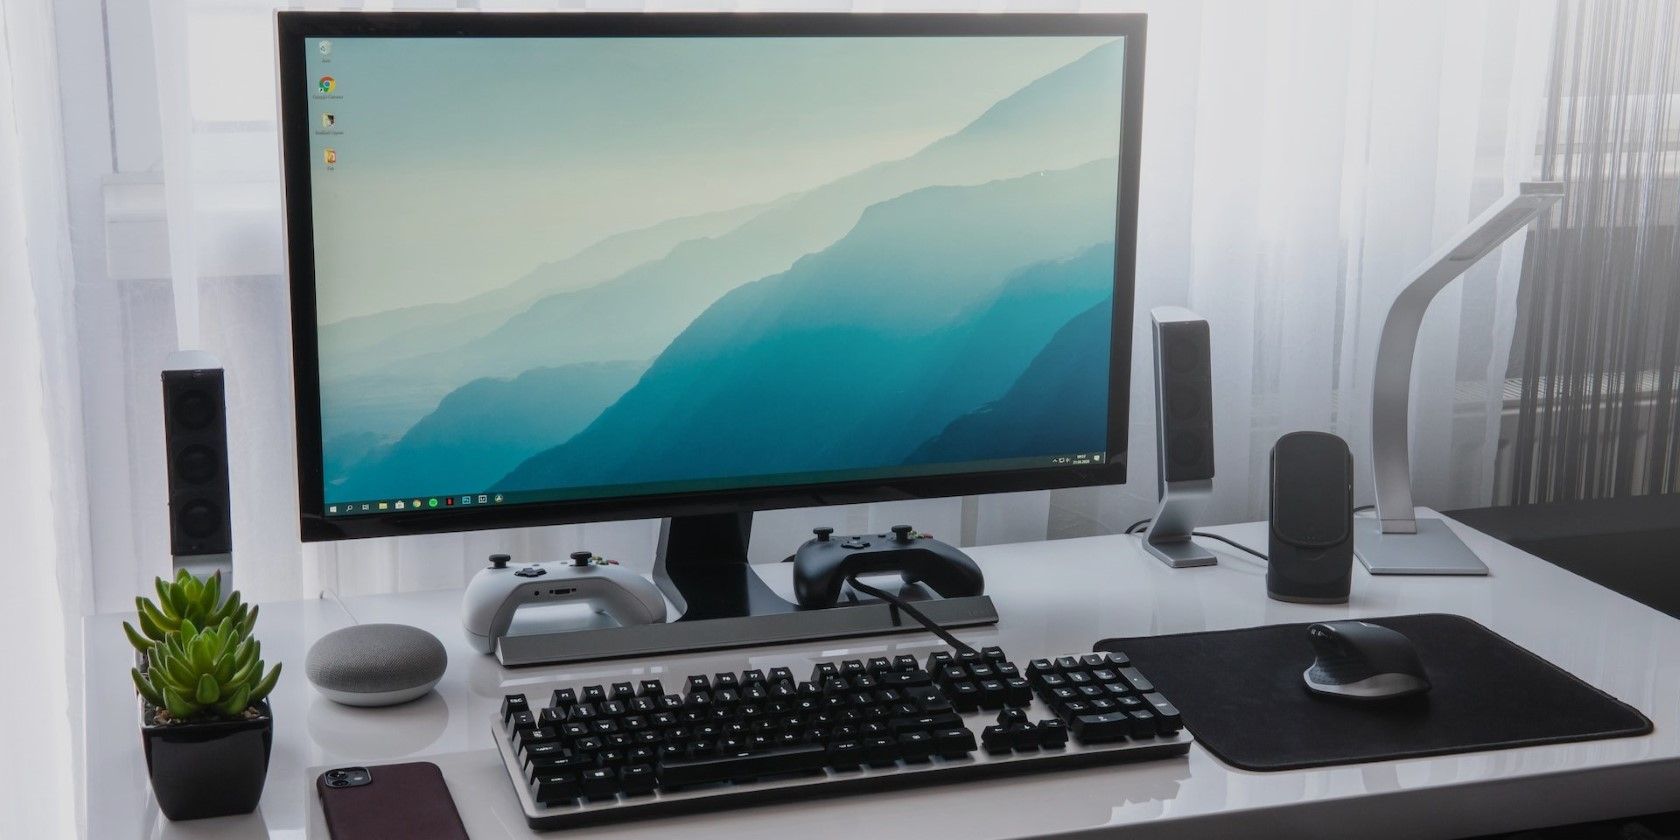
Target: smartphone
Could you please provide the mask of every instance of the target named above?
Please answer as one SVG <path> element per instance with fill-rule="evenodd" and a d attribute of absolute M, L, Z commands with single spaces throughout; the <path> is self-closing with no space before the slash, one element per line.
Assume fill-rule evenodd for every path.
<path fill-rule="evenodd" d="M 363 767 L 357 766 L 332 769 L 320 774 L 316 785 L 331 840 L 469 840 L 441 771 L 431 762 L 419 762 L 394 765 Z"/>

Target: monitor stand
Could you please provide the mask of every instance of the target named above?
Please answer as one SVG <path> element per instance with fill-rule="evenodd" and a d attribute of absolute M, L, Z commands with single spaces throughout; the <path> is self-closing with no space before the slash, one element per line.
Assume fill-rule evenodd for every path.
<path fill-rule="evenodd" d="M 653 577 L 680 617 L 662 624 L 599 628 L 501 637 L 495 654 L 504 666 L 520 666 L 777 644 L 899 632 L 927 631 L 897 608 L 872 598 L 844 596 L 835 607 L 807 610 L 777 594 L 746 561 L 752 517 L 750 513 L 682 516 L 663 521 Z M 917 584 L 898 593 L 907 600 L 914 600 L 925 616 L 947 628 L 995 624 L 999 618 L 989 595 L 941 599 Z"/>

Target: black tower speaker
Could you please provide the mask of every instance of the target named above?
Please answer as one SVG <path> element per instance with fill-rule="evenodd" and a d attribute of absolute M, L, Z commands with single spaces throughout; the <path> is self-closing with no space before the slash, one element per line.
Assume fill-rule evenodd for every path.
<path fill-rule="evenodd" d="M 1267 585 L 1269 597 L 1283 601 L 1313 603 L 1344 603 L 1349 599 L 1353 557 L 1353 460 L 1347 444 L 1337 435 L 1319 432 L 1294 432 L 1281 437 L 1272 449 L 1270 465 L 1271 483 Z"/>
<path fill-rule="evenodd" d="M 190 565 L 196 557 L 209 561 L 231 553 L 228 459 L 223 369 L 217 368 L 165 370 L 162 375 L 171 547 L 177 566 Z"/>
<path fill-rule="evenodd" d="M 1159 450 L 1160 482 L 1176 482 L 1212 479 L 1214 475 L 1210 342 L 1208 322 L 1200 319 L 1158 320 L 1154 322 L 1158 356 L 1157 381 L 1161 446 Z"/>
<path fill-rule="evenodd" d="M 1160 307 L 1151 311 L 1154 346 L 1157 419 L 1157 452 L 1159 509 L 1144 538 L 1144 549 L 1174 568 L 1216 564 L 1214 555 L 1192 543 L 1190 536 L 1211 493 L 1214 468 L 1211 350 L 1209 322 L 1181 307 Z"/>

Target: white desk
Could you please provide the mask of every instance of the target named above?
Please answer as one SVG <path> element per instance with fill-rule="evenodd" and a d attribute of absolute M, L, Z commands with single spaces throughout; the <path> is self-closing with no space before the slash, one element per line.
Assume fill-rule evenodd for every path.
<path fill-rule="evenodd" d="M 1186 758 L 745 809 L 599 829 L 588 836 L 625 838 L 669 830 L 679 836 L 779 840 L 872 833 L 879 836 L 1003 838 L 1046 834 L 1201 837 L 1225 836 L 1310 838 L 1454 836 L 1680 809 L 1680 622 L 1454 523 L 1493 571 L 1486 578 L 1368 577 L 1357 564 L 1351 604 L 1334 607 L 1283 604 L 1265 597 L 1262 565 L 1209 540 L 1222 559 L 1218 567 L 1172 570 L 1142 553 L 1135 538 L 1113 536 L 973 549 L 1002 617 L 994 628 L 958 631 L 970 644 L 1000 644 L 1015 660 L 1087 650 L 1099 638 L 1351 617 L 1438 611 L 1467 615 L 1645 712 L 1656 724 L 1650 736 L 1299 771 L 1257 774 L 1227 768 L 1198 746 Z M 264 604 L 259 625 L 267 656 L 288 666 L 274 699 L 277 714 L 273 759 L 261 808 L 251 816 L 175 824 L 162 819 L 149 795 L 127 668 L 131 655 L 120 631 L 121 616 L 95 616 L 86 622 L 87 826 L 91 838 L 325 838 L 311 831 L 311 767 L 430 759 L 442 767 L 474 840 L 529 836 L 489 740 L 486 718 L 508 691 L 542 691 L 555 680 L 607 683 L 615 680 L 791 665 L 797 674 L 815 657 L 923 654 L 935 644 L 930 634 L 916 633 L 828 643 L 510 671 L 467 649 L 458 628 L 458 591 L 355 598 L 341 606 L 324 600 Z M 361 622 L 394 621 L 426 627 L 449 646 L 450 667 L 436 694 L 402 707 L 364 711 L 337 706 L 318 696 L 303 677 L 304 654 L 312 640 L 350 622 L 346 608 Z M 1216 529 L 1251 545 L 1264 546 L 1263 524 Z M 765 568 L 773 586 L 786 589 L 788 566 Z"/>

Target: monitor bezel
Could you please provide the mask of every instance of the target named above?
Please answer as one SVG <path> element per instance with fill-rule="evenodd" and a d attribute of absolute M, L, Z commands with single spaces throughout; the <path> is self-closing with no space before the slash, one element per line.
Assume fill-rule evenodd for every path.
<path fill-rule="evenodd" d="M 332 12 L 278 11 L 276 15 L 281 154 L 287 268 L 290 288 L 300 537 L 307 542 L 585 522 L 728 513 L 1125 483 L 1126 476 L 1146 15 L 1125 13 L 766 13 Z M 795 37 L 1032 36 L 1107 35 L 1126 37 L 1116 232 L 1107 461 L 1103 464 L 1005 470 L 495 506 L 327 517 L 323 476 L 305 39 L 343 37 Z"/>

